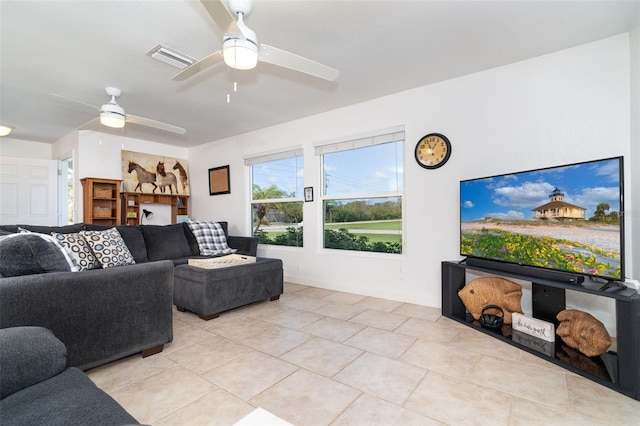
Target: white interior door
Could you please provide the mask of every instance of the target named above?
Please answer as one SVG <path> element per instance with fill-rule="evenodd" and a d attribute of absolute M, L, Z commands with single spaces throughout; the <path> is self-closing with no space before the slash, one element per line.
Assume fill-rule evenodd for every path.
<path fill-rule="evenodd" d="M 0 224 L 56 225 L 58 223 L 57 216 L 57 161 L 50 160 L 10 157 L 0 157 Z"/>

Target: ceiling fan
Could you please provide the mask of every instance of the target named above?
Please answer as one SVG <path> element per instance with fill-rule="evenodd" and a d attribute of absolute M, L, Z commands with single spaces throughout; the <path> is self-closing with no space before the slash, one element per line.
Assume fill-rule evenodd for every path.
<path fill-rule="evenodd" d="M 223 48 L 192 64 L 174 76 L 172 80 L 182 81 L 211 66 L 223 61 L 231 68 L 242 70 L 253 69 L 259 61 L 268 63 L 311 75 L 329 81 L 333 81 L 338 77 L 339 71 L 335 69 L 292 53 L 264 44 L 258 44 L 256 33 L 246 26 L 243 19 L 251 13 L 251 0 L 228 0 L 229 7 L 235 16 L 231 15 L 229 11 L 221 0 L 201 0 L 201 2 L 218 27 L 226 31 L 223 37 Z"/>
<path fill-rule="evenodd" d="M 62 99 L 87 106 L 99 110 L 100 113 L 99 118 L 101 124 L 108 127 L 117 128 L 123 128 L 126 122 L 154 128 L 180 134 L 185 134 L 187 129 L 162 122 L 130 114 L 126 114 L 123 108 L 114 100 L 121 95 L 121 90 L 114 87 L 106 87 L 105 91 L 111 98 L 108 102 L 99 107 L 90 104 L 53 93 L 51 95 Z"/>

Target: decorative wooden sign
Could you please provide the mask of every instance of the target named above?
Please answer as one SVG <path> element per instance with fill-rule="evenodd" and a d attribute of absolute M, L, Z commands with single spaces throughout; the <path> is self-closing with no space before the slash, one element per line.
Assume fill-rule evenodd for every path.
<path fill-rule="evenodd" d="M 534 318 L 527 317 L 521 314 L 514 312 L 512 315 L 512 328 L 540 339 L 550 342 L 555 342 L 555 329 L 554 324 Z"/>

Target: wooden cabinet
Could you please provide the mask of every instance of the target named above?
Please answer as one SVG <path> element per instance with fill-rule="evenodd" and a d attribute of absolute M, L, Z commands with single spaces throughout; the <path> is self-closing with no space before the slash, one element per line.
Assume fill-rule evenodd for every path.
<path fill-rule="evenodd" d="M 121 223 L 132 226 L 139 225 L 142 217 L 142 224 L 145 224 L 142 214 L 141 204 L 169 204 L 171 207 L 171 223 L 174 224 L 185 220 L 188 215 L 188 205 L 189 197 L 184 195 L 162 194 L 150 194 L 126 192 L 121 194 L 122 208 L 122 218 Z"/>
<path fill-rule="evenodd" d="M 83 186 L 83 222 L 88 223 L 106 225 L 119 225 L 121 216 L 119 197 L 119 193 L 121 180 L 94 178 L 87 177 L 80 180 Z"/>

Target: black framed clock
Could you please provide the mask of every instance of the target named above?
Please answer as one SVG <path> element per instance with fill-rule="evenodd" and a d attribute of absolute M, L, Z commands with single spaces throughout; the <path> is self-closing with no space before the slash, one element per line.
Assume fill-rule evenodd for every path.
<path fill-rule="evenodd" d="M 429 133 L 420 139 L 416 146 L 414 155 L 417 164 L 426 169 L 436 169 L 443 166 L 449 159 L 451 154 L 451 143 L 447 137 L 439 133 Z"/>

